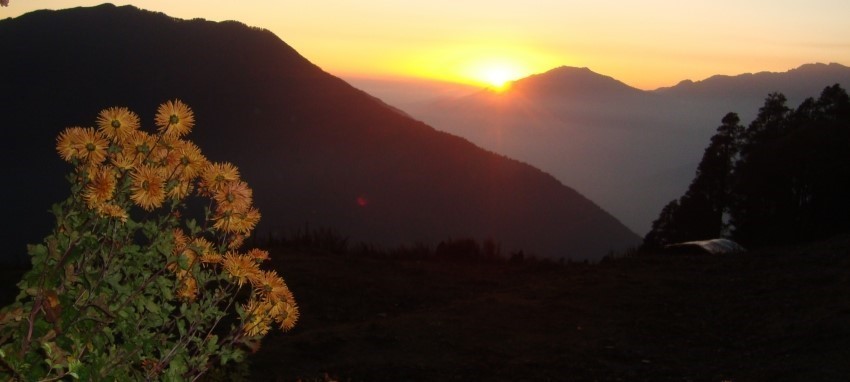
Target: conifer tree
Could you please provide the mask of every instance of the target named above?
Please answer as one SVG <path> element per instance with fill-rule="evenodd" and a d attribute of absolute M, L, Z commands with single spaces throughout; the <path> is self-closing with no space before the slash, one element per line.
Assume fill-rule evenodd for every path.
<path fill-rule="evenodd" d="M 685 195 L 678 200 L 674 200 L 664 207 L 658 219 L 653 224 L 652 229 L 645 239 L 644 246 L 648 248 L 657 247 L 678 242 L 716 238 L 722 235 L 726 230 L 726 221 L 724 217 L 728 214 L 731 200 L 730 196 L 734 164 L 737 159 L 743 130 L 739 123 L 740 119 L 735 113 L 728 113 L 723 119 L 705 152 L 698 166 L 695 177 Z"/>

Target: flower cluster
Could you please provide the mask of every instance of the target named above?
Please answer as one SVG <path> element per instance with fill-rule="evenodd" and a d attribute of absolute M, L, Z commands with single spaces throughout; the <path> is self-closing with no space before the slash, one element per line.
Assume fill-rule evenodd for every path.
<path fill-rule="evenodd" d="M 97 120 L 97 129 L 89 127 L 70 127 L 61 132 L 57 138 L 56 148 L 61 158 L 77 166 L 78 175 L 89 179 L 83 196 L 90 208 L 100 212 L 102 216 L 115 217 L 126 220 L 126 211 L 121 212 L 112 201 L 116 194 L 117 178 L 129 179 L 130 198 L 133 203 L 148 211 L 161 207 L 168 197 L 178 202 L 190 194 L 201 171 L 212 171 L 216 166 L 207 160 L 196 145 L 180 138 L 191 130 L 195 122 L 191 109 L 177 99 L 161 105 L 156 117 L 159 134 L 153 135 L 140 130 L 139 116 L 123 107 L 113 107 L 101 111 Z"/>
<path fill-rule="evenodd" d="M 285 332 L 293 327 L 300 315 L 291 290 L 276 272 L 260 268 L 270 255 L 262 249 L 241 250 L 242 245 L 261 217 L 253 202 L 253 192 L 233 164 L 210 162 L 196 145 L 184 138 L 195 126 L 194 112 L 179 99 L 161 104 L 155 117 L 156 132 L 142 131 L 139 116 L 125 107 L 112 107 L 99 112 L 95 127 L 68 127 L 57 136 L 56 149 L 60 157 L 73 165 L 71 196 L 53 209 L 57 219 L 57 229 L 40 245 L 30 246 L 34 266 L 22 279 L 18 301 L 0 311 L 0 375 L 25 380 L 33 376 L 52 375 L 53 380 L 71 377 L 87 380 L 166 379 L 192 379 L 207 371 L 216 356 L 221 363 L 240 358 L 238 344 L 253 349 L 274 324 Z M 201 199 L 207 205 L 202 222 L 182 217 L 189 198 Z M 241 321 L 228 332 L 219 323 L 234 313 Z M 128 365 L 124 368 L 110 368 L 103 365 Z M 34 362 L 44 354 L 44 362 Z"/>
<path fill-rule="evenodd" d="M 211 218 L 213 230 L 226 240 L 222 243 L 229 251 L 223 254 L 217 252 L 214 244 L 202 236 L 191 238 L 180 228 L 174 230 L 174 246 L 172 261 L 167 267 L 175 273 L 179 286 L 177 296 L 188 301 L 194 300 L 198 293 L 197 281 L 190 270 L 196 265 L 218 266 L 240 286 L 250 284 L 255 292 L 244 308 L 250 318 L 244 329 L 249 336 L 265 335 L 272 320 L 283 330 L 291 329 L 297 320 L 298 312 L 293 296 L 281 277 L 272 271 L 260 271 L 260 262 L 268 258 L 268 252 L 257 249 L 241 254 L 235 252 L 260 220 L 260 212 L 253 205 L 253 191 L 241 178 L 237 167 L 229 163 L 211 163 L 196 145 L 182 138 L 192 130 L 195 120 L 193 111 L 178 99 L 161 104 L 155 118 L 158 134 L 150 134 L 141 130 L 138 115 L 124 107 L 113 107 L 101 111 L 97 119 L 97 128 L 71 127 L 61 132 L 57 138 L 56 148 L 61 158 L 76 165 L 79 178 L 85 185 L 82 196 L 88 207 L 102 216 L 126 221 L 129 215 L 125 203 L 115 197 L 120 194 L 119 180 L 123 178 L 133 204 L 147 211 L 162 207 L 166 200 L 178 202 L 193 194 L 211 198 L 215 207 Z"/>

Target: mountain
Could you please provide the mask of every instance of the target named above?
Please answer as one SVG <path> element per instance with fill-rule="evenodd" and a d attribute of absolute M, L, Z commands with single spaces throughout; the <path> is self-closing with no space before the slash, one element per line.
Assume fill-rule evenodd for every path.
<path fill-rule="evenodd" d="M 748 124 L 769 93 L 784 92 L 793 107 L 808 97 L 816 97 L 827 86 L 837 83 L 850 86 L 850 68 L 837 64 L 808 64 L 786 72 L 716 76 L 700 81 L 684 81 L 673 87 L 647 91 L 640 90 L 586 68 L 563 67 L 515 81 L 507 91 L 500 93 L 484 90 L 457 97 L 443 97 L 426 104 L 406 105 L 402 108 L 412 116 L 444 131 L 464 137 L 482 147 L 526 162 L 556 176 L 561 182 L 571 185 L 617 217 L 635 232 L 646 233 L 664 205 L 684 192 L 693 176 L 704 149 L 723 116 L 730 111 L 738 112 L 744 124 Z"/>
<path fill-rule="evenodd" d="M 544 73 L 532 75 L 512 82 L 511 87 L 511 92 L 530 94 L 541 96 L 569 97 L 582 96 L 586 97 L 590 96 L 619 97 L 639 94 L 641 91 L 611 77 L 599 74 L 585 67 L 581 68 L 563 66 L 548 71 Z M 592 89 L 592 93 L 587 93 L 587 89 Z"/>
<path fill-rule="evenodd" d="M 742 96 L 763 98 L 768 92 L 780 91 L 795 98 L 810 96 L 816 97 L 824 87 L 837 81 L 846 81 L 850 76 L 848 67 L 835 63 L 826 64 L 820 63 L 803 65 L 785 72 L 770 72 L 748 73 L 734 76 L 722 75 L 716 75 L 700 81 L 683 80 L 676 86 L 656 89 L 654 92 L 670 96 L 694 98 L 712 98 L 726 97 L 732 94 L 738 97 Z"/>
<path fill-rule="evenodd" d="M 257 235 L 285 235 L 306 226 L 330 228 L 357 241 L 389 246 L 418 242 L 432 245 L 447 238 L 491 239 L 501 244 L 503 252 L 519 250 L 550 258 L 599 259 L 609 251 L 618 251 L 638 243 L 640 238 L 597 205 L 549 175 L 529 165 L 483 150 L 466 140 L 432 128 L 409 117 L 316 67 L 271 32 L 234 22 L 211 22 L 200 19 L 182 20 L 128 6 L 105 6 L 36 12 L 0 21 L 0 72 L 5 73 L 0 95 L 0 124 L 5 148 L 0 155 L 7 168 L 2 192 L 3 234 L 7 253 L 24 253 L 23 243 L 40 240 L 54 224 L 47 208 L 69 194 L 64 175 L 70 169 L 54 153 L 55 134 L 67 126 L 92 125 L 99 110 L 112 106 L 126 106 L 138 113 L 149 127 L 158 103 L 178 97 L 194 109 L 198 124 L 190 136 L 212 161 L 233 161 L 254 190 L 255 204 L 263 214 Z"/>

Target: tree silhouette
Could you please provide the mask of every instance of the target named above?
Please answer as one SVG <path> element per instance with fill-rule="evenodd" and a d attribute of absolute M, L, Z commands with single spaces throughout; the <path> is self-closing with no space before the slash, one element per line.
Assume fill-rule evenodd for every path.
<path fill-rule="evenodd" d="M 696 171 L 696 175 L 685 195 L 678 200 L 670 202 L 664 208 L 644 241 L 644 247 L 651 248 L 684 241 L 708 239 L 720 237 L 726 230 L 727 226 L 725 216 L 729 213 L 731 200 L 731 186 L 733 182 L 733 169 L 738 156 L 743 129 L 737 114 L 729 112 L 722 120 L 704 153 Z"/>
<path fill-rule="evenodd" d="M 845 184 L 850 172 L 850 97 L 838 84 L 825 88 L 818 100 L 807 99 L 794 111 L 784 106 L 785 100 L 781 94 L 773 94 L 768 97 L 758 116 L 748 128 L 742 157 L 736 167 L 735 203 L 732 212 L 735 239 L 750 246 L 808 241 L 850 229 L 850 207 L 846 196 L 849 189 Z"/>
<path fill-rule="evenodd" d="M 680 236 L 677 223 L 675 217 L 679 207 L 679 203 L 678 199 L 674 199 L 664 206 L 658 218 L 652 223 L 652 227 L 649 233 L 645 236 L 642 247 L 644 249 L 657 249 L 662 248 L 666 245 L 672 244 L 679 241 Z"/>
<path fill-rule="evenodd" d="M 728 236 L 749 247 L 810 241 L 850 230 L 850 185 L 847 181 L 850 177 L 850 96 L 838 84 L 825 88 L 818 99 L 808 98 L 796 109 L 788 108 L 785 95 L 778 93 L 769 94 L 756 117 L 744 131 L 735 112 L 727 114 L 705 151 L 694 178 L 685 195 L 665 206 L 643 243 L 645 248 L 655 248 L 677 242 Z"/>

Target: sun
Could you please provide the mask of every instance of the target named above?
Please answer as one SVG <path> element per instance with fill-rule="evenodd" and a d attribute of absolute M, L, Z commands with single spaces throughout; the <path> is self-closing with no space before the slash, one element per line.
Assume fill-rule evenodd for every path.
<path fill-rule="evenodd" d="M 481 74 L 481 78 L 493 88 L 500 89 L 505 88 L 508 82 L 516 78 L 518 75 L 509 68 L 501 66 L 497 66 L 484 69 Z"/>
<path fill-rule="evenodd" d="M 517 63 L 506 60 L 484 60 L 472 64 L 467 71 L 467 76 L 471 79 L 488 88 L 495 91 L 500 92 L 507 90 L 510 86 L 511 81 L 521 78 L 527 75 L 527 70 Z"/>
<path fill-rule="evenodd" d="M 525 46 L 499 42 L 482 41 L 478 43 L 436 47 L 419 52 L 397 63 L 398 73 L 402 75 L 456 83 L 483 88 L 501 94 L 511 88 L 513 82 L 533 74 L 542 72 L 563 64 L 560 57 L 551 56 Z"/>

